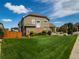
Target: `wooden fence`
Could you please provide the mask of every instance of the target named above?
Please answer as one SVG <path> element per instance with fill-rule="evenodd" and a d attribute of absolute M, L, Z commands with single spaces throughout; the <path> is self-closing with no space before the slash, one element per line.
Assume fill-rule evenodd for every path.
<path fill-rule="evenodd" d="M 4 34 L 4 38 L 22 38 L 22 33 L 20 32 L 9 31 L 5 31 Z"/>

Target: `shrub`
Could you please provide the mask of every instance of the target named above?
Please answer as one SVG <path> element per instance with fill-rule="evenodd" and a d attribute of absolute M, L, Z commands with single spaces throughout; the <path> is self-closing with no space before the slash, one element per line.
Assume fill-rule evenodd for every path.
<path fill-rule="evenodd" d="M 34 32 L 32 30 L 30 33 L 30 36 L 33 36 Z"/>
<path fill-rule="evenodd" d="M 41 31 L 43 32 L 40 34 L 45 35 L 47 34 L 47 31 L 43 30 L 45 31 Z"/>
<path fill-rule="evenodd" d="M 33 36 L 37 36 L 42 35 L 42 33 L 34 33 Z"/>
<path fill-rule="evenodd" d="M 72 35 L 73 33 L 73 24 L 72 23 L 68 23 L 68 27 L 67 31 L 69 31 L 67 33 Z"/>
<path fill-rule="evenodd" d="M 48 31 L 48 33 L 46 34 L 51 35 L 52 33 L 52 31 Z"/>

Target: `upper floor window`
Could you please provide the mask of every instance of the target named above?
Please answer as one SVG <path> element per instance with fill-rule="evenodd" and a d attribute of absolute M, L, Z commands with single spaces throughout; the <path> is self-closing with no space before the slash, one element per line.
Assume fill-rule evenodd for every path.
<path fill-rule="evenodd" d="M 35 24 L 35 19 L 32 19 L 32 24 Z"/>
<path fill-rule="evenodd" d="M 43 21 L 46 22 L 48 21 Z"/>
<path fill-rule="evenodd" d="M 37 21 L 37 23 L 40 23 L 40 21 Z"/>

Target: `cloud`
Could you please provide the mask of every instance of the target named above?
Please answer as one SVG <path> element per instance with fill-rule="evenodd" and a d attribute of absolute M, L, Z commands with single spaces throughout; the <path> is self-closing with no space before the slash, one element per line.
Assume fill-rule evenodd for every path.
<path fill-rule="evenodd" d="M 12 19 L 2 19 L 3 22 L 12 22 Z"/>
<path fill-rule="evenodd" d="M 35 1 L 39 1 L 43 3 L 49 2 L 49 0 L 37 0 Z"/>
<path fill-rule="evenodd" d="M 54 8 L 52 9 L 54 9 L 54 13 L 51 13 L 50 16 L 51 18 L 54 17 L 60 18 L 61 17 L 67 16 L 72 14 L 79 13 L 79 0 L 55 0 L 54 4 Z"/>
<path fill-rule="evenodd" d="M 62 24 L 66 23 L 61 21 L 57 21 L 52 23 L 58 24 Z"/>
<path fill-rule="evenodd" d="M 30 9 L 24 7 L 26 6 L 21 5 L 17 6 L 19 5 L 12 5 L 11 3 L 7 2 L 4 6 L 15 13 L 21 14 L 22 13 L 27 13 L 33 11 Z"/>

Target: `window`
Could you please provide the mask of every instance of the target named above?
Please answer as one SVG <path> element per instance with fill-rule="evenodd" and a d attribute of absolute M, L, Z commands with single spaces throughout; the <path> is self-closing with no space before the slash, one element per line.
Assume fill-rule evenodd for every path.
<path fill-rule="evenodd" d="M 40 21 L 37 21 L 37 23 L 40 23 Z"/>
<path fill-rule="evenodd" d="M 46 28 L 48 22 L 46 21 L 43 22 L 43 23 Z"/>
<path fill-rule="evenodd" d="M 36 23 L 36 27 L 39 28 L 41 27 L 41 25 L 40 21 L 37 21 Z"/>
<path fill-rule="evenodd" d="M 46 22 L 48 21 L 43 21 Z"/>
<path fill-rule="evenodd" d="M 35 24 L 35 19 L 32 19 L 32 24 Z"/>

